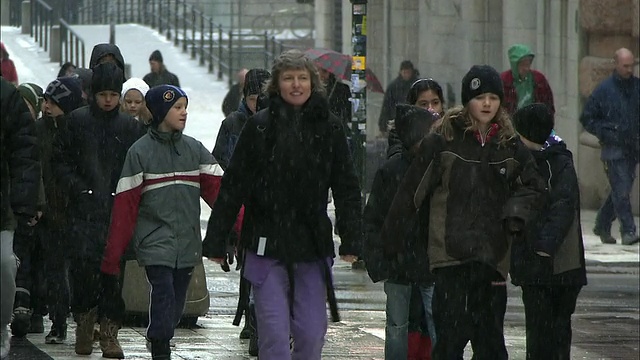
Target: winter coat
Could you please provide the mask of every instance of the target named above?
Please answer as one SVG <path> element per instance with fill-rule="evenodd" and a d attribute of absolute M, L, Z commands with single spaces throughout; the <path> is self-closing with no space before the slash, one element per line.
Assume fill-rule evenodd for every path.
<path fill-rule="evenodd" d="M 0 61 L 0 73 L 2 76 L 4 78 L 15 86 L 17 86 L 19 83 L 18 77 L 15 65 L 11 59 L 5 58 Z"/>
<path fill-rule="evenodd" d="M 580 221 L 580 195 L 576 171 L 573 164 L 572 154 L 566 147 L 564 141 L 540 151 L 532 151 L 537 164 L 538 170 L 547 184 L 549 191 L 539 213 L 528 224 L 523 241 L 513 242 L 510 273 L 512 281 L 515 285 L 549 285 L 580 286 L 587 285 L 583 242 Z M 552 256 L 544 257 L 537 254 L 538 250 Z"/>
<path fill-rule="evenodd" d="M 179 132 L 167 133 L 160 132 L 154 127 L 150 127 L 148 132 L 129 149 L 118 185 L 112 211 L 112 217 L 107 244 L 101 269 L 104 273 L 115 274 L 119 272 L 120 260 L 132 239 L 137 261 L 142 266 L 165 266 L 178 269 L 192 267 L 202 261 L 202 244 L 200 226 L 200 196 L 212 207 L 217 197 L 223 172 L 213 157 L 200 142 Z"/>
<path fill-rule="evenodd" d="M 337 228 L 342 241 L 339 251 L 340 255 L 358 255 L 361 238 L 361 194 L 342 124 L 334 115 L 330 114 L 326 98 L 314 92 L 299 114 L 278 97 L 272 98 L 270 106 L 248 119 L 237 143 L 232 160 L 223 178 L 220 193 L 212 212 L 203 246 L 203 254 L 207 257 L 222 258 L 226 251 L 226 240 L 239 209 L 243 203 L 245 208 L 241 239 L 241 244 L 245 249 L 288 264 L 326 259 L 335 255 L 331 221 L 327 214 L 327 202 L 328 190 L 332 189 L 337 215 Z M 263 251 L 257 251 L 260 241 L 265 243 Z"/>
<path fill-rule="evenodd" d="M 248 117 L 252 115 L 245 102 L 243 100 L 238 110 L 231 113 L 223 120 L 219 130 L 214 148 L 212 153 L 215 158 L 223 169 L 226 170 L 229 164 L 232 155 L 243 127 Z"/>
<path fill-rule="evenodd" d="M 232 85 L 223 100 L 222 106 L 222 110 L 225 117 L 229 116 L 232 112 L 237 110 L 240 104 L 243 97 L 240 84 L 236 83 L 237 84 Z"/>
<path fill-rule="evenodd" d="M 393 80 L 386 90 L 384 97 L 378 124 L 381 132 L 387 132 L 387 127 L 388 121 L 393 119 L 395 115 L 395 106 L 398 104 L 402 104 L 406 103 L 406 99 L 412 84 L 418 78 L 418 72 L 416 70 L 414 76 L 409 80 L 405 80 L 400 76 Z"/>
<path fill-rule="evenodd" d="M 513 115 L 518 108 L 518 95 L 516 88 L 515 79 L 519 79 L 518 69 L 517 71 L 518 62 L 523 58 L 529 56 L 533 57 L 534 55 L 527 46 L 521 45 L 514 45 L 510 51 L 509 57 L 511 69 L 501 73 L 501 77 L 504 89 L 504 97 L 502 104 L 507 110 L 509 114 Z M 531 70 L 530 77 L 522 81 L 531 81 L 531 88 L 529 91 L 533 94 L 530 103 L 542 103 L 548 106 L 552 113 L 555 113 L 553 94 L 550 86 L 545 76 L 540 72 L 536 70 Z"/>
<path fill-rule="evenodd" d="M 472 134 L 464 129 L 468 126 L 462 116 L 452 114 L 453 139 L 447 142 L 441 134 L 431 134 L 423 140 L 417 157 L 413 161 L 400 186 L 389 211 L 381 235 L 383 244 L 393 244 L 392 237 L 406 236 L 406 229 L 402 227 L 405 218 L 409 217 L 427 201 L 430 208 L 428 244 L 429 259 L 432 270 L 472 262 L 482 262 L 494 268 L 506 279 L 509 267 L 511 236 L 505 229 L 505 225 L 525 224 L 530 218 L 537 202 L 545 187 L 536 170 L 535 162 L 527 149 L 516 137 L 501 145 L 497 137 L 488 132 L 484 146 L 478 139 L 479 134 Z M 390 256 L 403 251 L 401 244 L 385 248 L 385 253 Z"/>
<path fill-rule="evenodd" d="M 45 116 L 36 121 L 36 126 L 39 145 L 43 179 L 46 201 L 46 207 L 43 213 L 47 221 L 47 225 L 59 229 L 66 229 L 67 225 L 67 210 L 69 203 L 68 194 L 64 190 L 55 174 L 54 169 L 55 164 L 52 162 L 52 158 L 54 150 L 54 143 L 61 132 L 63 132 L 67 124 L 67 116 L 62 115 L 56 118 Z"/>
<path fill-rule="evenodd" d="M 65 131 L 55 140 L 53 161 L 56 165 L 54 170 L 62 186 L 69 197 L 69 215 L 71 238 L 77 248 L 75 255 L 97 261 L 101 260 L 106 240 L 113 199 L 126 154 L 131 145 L 144 134 L 144 126 L 128 114 L 120 113 L 118 107 L 108 112 L 99 109 L 94 102 L 70 113 Z"/>
<path fill-rule="evenodd" d="M 27 105 L 14 85 L 0 77 L 0 130 L 0 230 L 15 230 L 17 225 L 16 214 L 26 218 L 35 215 L 37 206 L 41 176 L 35 124 Z"/>
<path fill-rule="evenodd" d="M 403 252 L 390 260 L 385 259 L 383 251 L 383 245 L 380 241 L 380 231 L 397 190 L 414 157 L 407 149 L 403 149 L 402 153 L 394 155 L 378 169 L 374 178 L 371 192 L 364 210 L 363 223 L 365 237 L 363 249 L 364 258 L 370 278 L 375 282 L 387 279 L 389 281 L 399 283 L 431 283 L 433 278 L 429 270 L 429 262 L 427 254 L 427 234 L 429 210 L 427 206 L 421 207 L 419 211 L 404 219 L 405 223 L 400 226 L 409 230 L 406 237 L 395 236 L 392 241 L 399 242 L 404 242 Z"/>
<path fill-rule="evenodd" d="M 586 130 L 598 138 L 602 146 L 601 154 L 602 160 L 613 160 L 631 157 L 637 160 L 640 156 L 640 137 L 639 133 L 640 105 L 640 78 L 633 76 L 629 79 L 623 79 L 614 73 L 597 86 L 589 98 L 583 110 L 580 121 Z"/>
<path fill-rule="evenodd" d="M 160 85 L 166 84 L 173 85 L 177 87 L 180 87 L 179 79 L 176 75 L 170 72 L 162 64 L 162 69 L 157 73 L 151 72 L 147 74 L 143 77 L 143 81 L 144 81 L 148 84 L 150 88 Z"/>

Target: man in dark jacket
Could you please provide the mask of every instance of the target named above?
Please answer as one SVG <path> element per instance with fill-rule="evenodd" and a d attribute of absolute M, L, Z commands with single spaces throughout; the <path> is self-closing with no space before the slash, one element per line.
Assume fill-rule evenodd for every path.
<path fill-rule="evenodd" d="M 70 237 L 74 248 L 70 276 L 74 293 L 72 297 L 72 311 L 77 322 L 75 350 L 78 355 L 87 355 L 92 352 L 93 336 L 93 326 L 98 317 L 98 303 L 100 291 L 120 291 L 117 279 L 100 277 L 100 266 L 107 236 L 113 198 L 126 154 L 130 146 L 145 133 L 143 125 L 130 116 L 119 112 L 119 99 L 123 81 L 122 70 L 114 64 L 107 62 L 93 67 L 92 86 L 93 95 L 88 106 L 77 109 L 70 114 L 66 127 L 56 142 L 53 162 L 57 164 L 56 175 L 69 197 L 68 213 L 70 224 Z M 100 343 L 104 358 L 123 358 L 123 353 L 116 338 L 125 304 L 100 304 Z"/>
<path fill-rule="evenodd" d="M 94 46 L 90 59 L 89 69 L 92 69 L 98 65 L 107 62 L 111 62 L 117 65 L 122 71 L 122 79 L 123 83 L 126 79 L 124 74 L 125 68 L 125 64 L 124 59 L 118 46 L 112 44 L 106 43 L 102 43 Z"/>
<path fill-rule="evenodd" d="M 596 136 L 601 144 L 601 158 L 604 163 L 611 188 L 611 192 L 598 211 L 594 233 L 599 236 L 602 242 L 606 244 L 615 244 L 616 240 L 611 234 L 612 221 L 617 217 L 621 225 L 621 242 L 625 245 L 631 245 L 637 243 L 639 239 L 631 207 L 630 196 L 640 156 L 640 137 L 639 133 L 640 103 L 640 79 L 633 75 L 634 57 L 629 49 L 622 48 L 616 51 L 614 58 L 616 66 L 613 74 L 602 82 L 593 92 L 583 110 L 580 120 L 586 131 Z"/>
<path fill-rule="evenodd" d="M 177 87 L 180 87 L 179 79 L 176 75 L 168 71 L 166 67 L 163 62 L 163 58 L 161 52 L 158 50 L 156 50 L 150 55 L 149 60 L 150 68 L 151 72 L 144 76 L 143 79 L 149 86 L 150 88 L 156 86 L 164 84 L 173 85 Z"/>
<path fill-rule="evenodd" d="M 396 106 L 395 128 L 402 143 L 402 152 L 391 157 L 376 173 L 369 198 L 364 210 L 365 245 L 363 249 L 369 275 L 373 282 L 385 280 L 384 289 L 387 296 L 385 359 L 406 359 L 408 352 L 408 328 L 410 316 L 410 304 L 412 285 L 419 287 L 422 301 L 427 317 L 429 335 L 434 343 L 436 336 L 431 310 L 431 300 L 433 292 L 433 277 L 430 272 L 427 252 L 428 206 L 421 207 L 415 217 L 406 219 L 403 227 L 409 229 L 406 237 L 398 236 L 392 240 L 404 243 L 402 252 L 389 260 L 385 258 L 379 234 L 395 194 L 406 171 L 409 167 L 420 143 L 436 119 L 429 111 L 415 106 L 401 104 Z"/>
<path fill-rule="evenodd" d="M 524 238 L 513 243 L 510 274 L 513 283 L 521 287 L 526 319 L 526 359 L 570 359 L 571 341 L 571 317 L 575 309 L 577 298 L 582 286 L 587 285 L 583 242 L 580 224 L 580 202 L 578 181 L 571 153 L 561 139 L 552 133 L 554 124 L 553 113 L 545 104 L 537 103 L 520 108 L 513 116 L 514 125 L 523 142 L 530 150 L 536 161 L 538 170 L 549 187 L 546 199 L 536 218 L 531 221 L 525 232 Z"/>
<path fill-rule="evenodd" d="M 390 119 L 391 121 L 395 113 L 395 106 L 398 104 L 402 104 L 406 103 L 407 95 L 412 84 L 419 77 L 419 72 L 414 67 L 411 61 L 405 59 L 401 64 L 399 74 L 397 78 L 391 82 L 386 91 L 384 97 L 378 124 L 380 132 L 386 136 L 387 132 L 387 125 Z"/>
<path fill-rule="evenodd" d="M 11 320 L 15 294 L 15 278 L 17 270 L 17 262 L 13 252 L 14 231 L 19 223 L 23 225 L 29 223 L 35 215 L 36 211 L 41 174 L 34 121 L 22 97 L 12 84 L 0 76 L 0 107 L 2 111 L 0 115 L 0 210 L 0 265 L 0 287 L 2 291 L 0 299 L 0 358 L 4 359 L 9 354 L 10 338 L 7 327 Z"/>
<path fill-rule="evenodd" d="M 248 117 L 252 116 L 256 111 L 259 96 L 262 92 L 262 88 L 264 84 L 272 75 L 266 70 L 262 69 L 251 69 L 246 75 L 243 90 L 243 98 L 238 109 L 230 114 L 223 121 L 219 130 L 215 146 L 212 153 L 215 158 L 223 169 L 226 170 L 232 155 L 242 129 Z"/>
<path fill-rule="evenodd" d="M 73 77 L 64 77 L 55 80 L 48 84 L 44 94 L 44 116 L 36 121 L 45 188 L 46 204 L 40 226 L 42 242 L 46 253 L 45 262 L 47 297 L 49 316 L 52 322 L 51 331 L 45 336 L 45 342 L 49 344 L 56 344 L 63 343 L 66 339 L 70 297 L 67 273 L 69 267 L 68 254 L 73 249 L 69 246 L 68 235 L 67 208 L 69 204 L 68 198 L 62 189 L 57 178 L 54 173 L 54 165 L 51 160 L 53 152 L 54 139 L 66 128 L 67 118 L 70 113 L 81 106 L 83 102 L 80 79 Z"/>
<path fill-rule="evenodd" d="M 339 81 L 335 75 L 322 68 L 318 68 L 320 76 L 325 86 L 330 110 L 333 114 L 343 121 L 346 130 L 349 131 L 350 129 L 348 125 L 351 123 L 351 115 L 352 105 L 350 101 L 351 91 L 348 85 Z"/>

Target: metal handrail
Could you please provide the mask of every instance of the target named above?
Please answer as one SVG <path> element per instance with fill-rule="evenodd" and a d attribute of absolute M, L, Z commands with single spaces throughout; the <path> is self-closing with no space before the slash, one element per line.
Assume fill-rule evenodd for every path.
<path fill-rule="evenodd" d="M 60 61 L 60 65 L 69 62 L 73 63 L 77 67 L 85 68 L 86 64 L 85 58 L 86 54 L 84 41 L 79 34 L 74 31 L 71 27 L 64 19 L 60 18 L 59 20 L 60 24 L 60 52 L 61 56 Z"/>
<path fill-rule="evenodd" d="M 49 45 L 50 40 L 51 28 L 53 25 L 53 8 L 44 1 L 42 0 L 31 0 L 31 23 L 30 34 L 39 45 L 46 51 L 48 51 L 50 44 Z"/>

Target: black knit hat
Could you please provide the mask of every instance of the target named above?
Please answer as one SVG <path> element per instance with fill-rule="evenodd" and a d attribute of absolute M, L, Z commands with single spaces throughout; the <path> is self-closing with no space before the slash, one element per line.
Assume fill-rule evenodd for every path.
<path fill-rule="evenodd" d="M 504 93 L 502 81 L 498 72 L 492 67 L 488 65 L 473 65 L 462 80 L 462 84 L 461 97 L 462 103 L 465 107 L 469 101 L 475 97 L 485 93 L 492 93 L 499 96 L 501 102 L 503 101 Z"/>
<path fill-rule="evenodd" d="M 267 70 L 261 69 L 250 69 L 245 76 L 245 80 L 243 88 L 243 94 L 245 98 L 250 95 L 254 95 L 262 93 L 263 85 L 271 78 L 271 74 Z"/>
<path fill-rule="evenodd" d="M 56 103 L 65 114 L 69 113 L 81 106 L 83 102 L 81 84 L 80 79 L 72 77 L 61 77 L 49 83 L 44 93 L 44 97 Z"/>
<path fill-rule="evenodd" d="M 547 105 L 540 103 L 533 103 L 517 110 L 513 116 L 513 122 L 515 129 L 520 136 L 536 144 L 544 144 L 550 135 L 554 127 L 554 116 Z"/>
<path fill-rule="evenodd" d="M 405 148 L 409 149 L 426 135 L 433 124 L 438 119 L 431 112 L 423 108 L 411 105 L 403 104 L 396 105 L 395 128 L 402 143 Z"/>
<path fill-rule="evenodd" d="M 92 69 L 93 70 L 91 85 L 91 90 L 94 95 L 104 91 L 113 91 L 120 94 L 122 90 L 123 80 L 124 76 L 122 70 L 115 64 L 111 62 L 108 62 L 99 64 Z"/>
<path fill-rule="evenodd" d="M 160 63 L 163 63 L 163 57 L 160 51 L 158 50 L 156 50 L 152 52 L 149 58 L 149 61 L 156 61 Z"/>

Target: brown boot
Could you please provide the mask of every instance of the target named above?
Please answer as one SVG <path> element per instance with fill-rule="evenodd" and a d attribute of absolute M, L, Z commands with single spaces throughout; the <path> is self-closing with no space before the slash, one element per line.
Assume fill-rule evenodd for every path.
<path fill-rule="evenodd" d="M 81 355 L 89 355 L 92 353 L 94 340 L 93 337 L 93 333 L 94 325 L 97 319 L 97 308 L 94 308 L 85 313 L 78 313 L 73 315 L 77 324 L 76 332 L 75 349 L 76 354 Z"/>
<path fill-rule="evenodd" d="M 117 338 L 119 329 L 121 328 L 120 324 L 107 318 L 103 318 L 100 322 L 100 345 L 103 355 L 101 356 L 105 358 L 120 359 L 124 359 L 124 354 L 122 349 Z"/>

